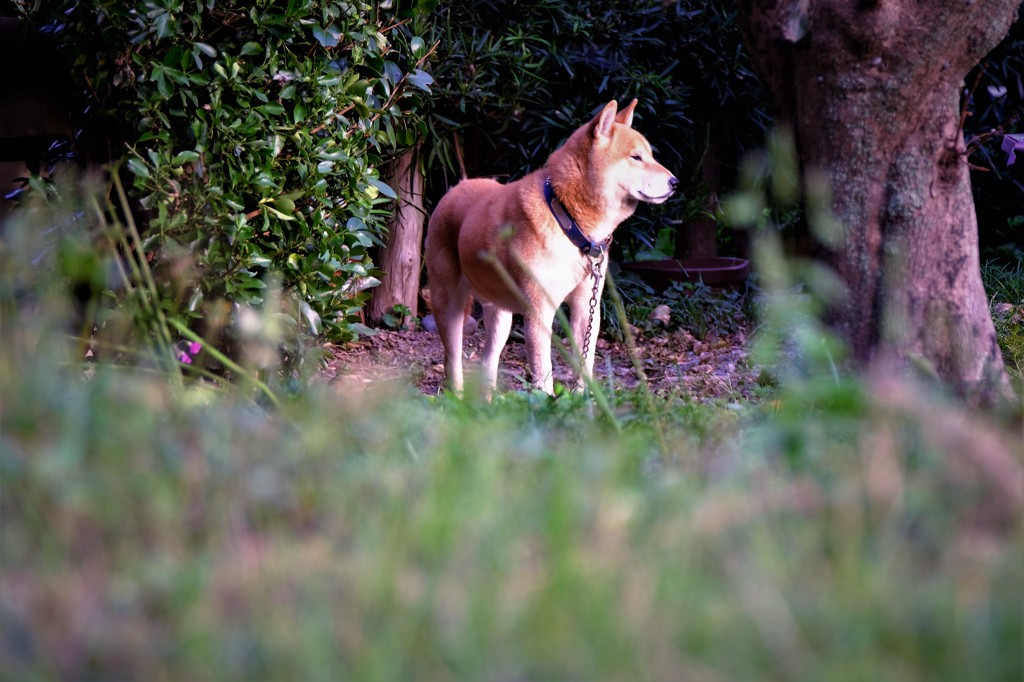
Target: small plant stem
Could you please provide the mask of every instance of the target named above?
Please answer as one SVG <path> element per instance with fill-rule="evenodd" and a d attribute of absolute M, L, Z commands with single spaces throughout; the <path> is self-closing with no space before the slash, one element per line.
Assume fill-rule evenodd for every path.
<path fill-rule="evenodd" d="M 129 277 L 120 258 L 114 258 L 127 291 L 137 296 L 144 310 L 154 317 L 156 322 L 154 331 L 157 345 L 159 349 L 158 364 L 165 367 L 174 367 L 175 371 L 170 372 L 171 379 L 177 389 L 183 389 L 184 385 L 181 373 L 176 364 L 168 366 L 168 361 L 174 362 L 173 342 L 167 325 L 167 321 L 159 304 L 159 293 L 145 258 L 141 243 L 141 239 L 132 217 L 128 200 L 118 174 L 117 165 L 108 168 L 120 207 L 125 217 L 124 225 L 118 224 L 113 226 L 106 220 L 106 215 L 94 198 L 91 201 L 99 223 L 108 235 L 116 228 L 117 239 L 135 278 Z M 135 242 L 134 247 L 129 243 L 128 236 Z M 142 282 L 138 287 L 133 282 Z"/>
<path fill-rule="evenodd" d="M 661 419 L 656 414 L 656 410 L 650 390 L 649 381 L 640 358 L 635 339 L 630 326 L 622 300 L 610 271 L 606 275 L 606 282 L 614 311 L 619 320 L 620 326 L 623 331 L 623 338 L 626 344 L 628 356 L 637 374 L 641 393 L 643 397 L 645 409 L 654 417 L 653 423 L 663 457 L 668 457 L 670 451 Z"/>

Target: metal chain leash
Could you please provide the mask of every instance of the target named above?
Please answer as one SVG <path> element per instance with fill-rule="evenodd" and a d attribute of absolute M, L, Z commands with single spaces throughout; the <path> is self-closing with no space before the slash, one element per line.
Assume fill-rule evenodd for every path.
<path fill-rule="evenodd" d="M 600 249 L 596 258 L 590 255 L 590 260 L 591 272 L 594 280 L 591 300 L 589 304 L 589 318 L 580 353 L 581 352 L 583 367 L 585 367 L 590 345 L 596 308 L 598 304 L 599 293 L 599 289 L 601 281 L 601 269 L 605 258 L 606 250 Z"/>

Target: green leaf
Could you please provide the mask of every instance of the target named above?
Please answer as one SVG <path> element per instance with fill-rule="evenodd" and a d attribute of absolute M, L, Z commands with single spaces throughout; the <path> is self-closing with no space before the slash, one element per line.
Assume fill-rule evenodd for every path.
<path fill-rule="evenodd" d="M 33 191 L 44 197 L 47 195 L 47 183 L 41 176 L 34 174 L 29 177 L 29 184 Z"/>
<path fill-rule="evenodd" d="M 282 105 L 275 103 L 269 103 L 258 107 L 258 110 L 270 116 L 278 116 L 284 113 L 285 109 Z"/>
<path fill-rule="evenodd" d="M 346 92 L 350 95 L 357 96 L 361 96 L 365 94 L 369 86 L 369 82 L 365 79 L 358 79 L 346 88 Z"/>
<path fill-rule="evenodd" d="M 271 214 L 282 220 L 287 221 L 293 221 L 296 219 L 292 216 L 284 213 L 268 205 L 264 205 L 263 208 Z"/>
<path fill-rule="evenodd" d="M 317 154 L 318 158 L 330 161 L 342 162 L 347 161 L 350 157 L 342 150 L 335 149 L 330 151 L 322 151 Z"/>
<path fill-rule="evenodd" d="M 377 179 L 369 178 L 368 182 L 378 190 L 383 195 L 393 200 L 397 200 L 397 195 L 393 189 L 387 184 Z"/>
<path fill-rule="evenodd" d="M 430 85 L 432 85 L 434 81 L 433 77 L 428 73 L 420 69 L 408 74 L 407 80 L 414 86 L 426 92 L 430 92 Z"/>
<path fill-rule="evenodd" d="M 242 281 L 239 287 L 240 289 L 251 290 L 264 290 L 267 288 L 267 284 L 263 280 L 253 277 Z"/>
<path fill-rule="evenodd" d="M 335 27 L 329 26 L 325 28 L 319 25 L 314 25 L 312 30 L 314 38 L 324 47 L 329 48 L 336 47 L 340 42 L 342 35 Z"/>
<path fill-rule="evenodd" d="M 165 10 L 160 10 L 160 14 L 157 15 L 154 21 L 154 26 L 157 38 L 166 38 L 172 36 L 174 32 L 172 25 L 173 18 L 171 14 Z"/>
<path fill-rule="evenodd" d="M 383 76 L 393 84 L 397 84 L 402 78 L 402 73 L 397 64 L 391 61 L 385 61 L 383 65 Z"/>
<path fill-rule="evenodd" d="M 136 158 L 132 158 L 128 160 L 127 165 L 130 171 L 136 176 L 142 178 L 149 178 L 150 174 L 149 169 L 145 163 L 140 159 Z"/>
<path fill-rule="evenodd" d="M 382 283 L 378 278 L 371 276 L 364 277 L 360 277 L 355 283 L 354 287 L 355 291 L 364 291 L 378 286 Z"/>
<path fill-rule="evenodd" d="M 218 53 L 215 48 L 205 43 L 199 42 L 194 43 L 196 48 L 203 53 L 212 58 L 216 58 Z"/>
<path fill-rule="evenodd" d="M 161 95 L 165 98 L 170 98 L 174 91 L 172 84 L 161 74 L 156 80 L 157 88 Z"/>
<path fill-rule="evenodd" d="M 353 263 L 348 263 L 342 266 L 342 270 L 355 276 L 362 277 L 366 277 L 368 273 L 364 265 L 358 262 L 351 262 Z"/>
<path fill-rule="evenodd" d="M 283 213 L 292 214 L 295 210 L 295 202 L 283 195 L 272 200 L 276 208 Z"/>
<path fill-rule="evenodd" d="M 192 295 L 189 300 L 187 308 L 188 312 L 195 312 L 200 306 L 204 298 L 204 295 L 201 289 L 197 288 Z"/>
<path fill-rule="evenodd" d="M 199 160 L 200 155 L 194 151 L 182 151 L 176 155 L 172 163 L 175 165 L 181 165 Z"/>
<path fill-rule="evenodd" d="M 303 317 L 307 322 L 313 334 L 320 334 L 322 329 L 322 323 L 320 315 L 304 300 L 299 302 L 300 311 Z"/>

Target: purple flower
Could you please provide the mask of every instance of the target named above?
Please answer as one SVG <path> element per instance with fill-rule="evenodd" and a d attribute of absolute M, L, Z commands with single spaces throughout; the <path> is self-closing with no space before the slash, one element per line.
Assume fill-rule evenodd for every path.
<path fill-rule="evenodd" d="M 1008 134 L 1004 136 L 1001 149 L 1008 154 L 1007 166 L 1012 166 L 1016 161 L 1016 153 L 1024 154 L 1024 135 L 1020 134 Z"/>
<path fill-rule="evenodd" d="M 202 349 L 202 343 L 197 341 L 191 342 L 182 340 L 177 343 L 177 353 L 176 357 L 179 362 L 183 364 L 192 364 L 194 358 L 198 356 Z"/>

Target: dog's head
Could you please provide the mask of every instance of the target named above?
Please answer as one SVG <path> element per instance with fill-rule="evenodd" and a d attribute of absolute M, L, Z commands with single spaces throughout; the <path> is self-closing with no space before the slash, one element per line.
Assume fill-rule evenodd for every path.
<path fill-rule="evenodd" d="M 667 169 L 655 160 L 651 146 L 644 136 L 632 128 L 633 114 L 637 103 L 635 99 L 620 111 L 615 101 L 610 101 L 584 129 L 590 138 L 591 178 L 606 185 L 612 185 L 622 195 L 636 202 L 662 203 L 672 196 L 678 184 L 677 178 Z"/>

